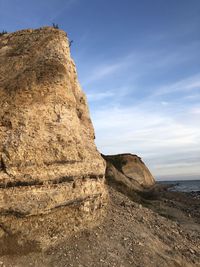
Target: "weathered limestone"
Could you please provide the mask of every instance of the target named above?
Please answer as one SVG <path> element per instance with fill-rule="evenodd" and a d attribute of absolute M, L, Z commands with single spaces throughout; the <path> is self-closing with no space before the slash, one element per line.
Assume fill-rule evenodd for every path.
<path fill-rule="evenodd" d="M 65 32 L 49 27 L 36 30 L 25 30 L 10 34 L 6 34 L 0 37 L 0 214 L 7 215 L 26 216 L 47 214 L 60 207 L 68 206 L 87 201 L 91 204 L 86 206 L 88 211 L 97 210 L 103 205 L 106 198 L 106 191 L 104 185 L 105 164 L 94 143 L 94 130 L 89 115 L 86 99 L 78 83 L 75 65 L 70 56 L 69 43 Z"/>
<path fill-rule="evenodd" d="M 103 155 L 103 156 L 107 163 L 106 174 L 107 179 L 124 185 L 129 190 L 136 190 L 141 191 L 154 185 L 155 181 L 154 177 L 152 175 L 149 170 L 143 162 L 137 155 L 129 154 L 121 154 L 117 155 Z"/>

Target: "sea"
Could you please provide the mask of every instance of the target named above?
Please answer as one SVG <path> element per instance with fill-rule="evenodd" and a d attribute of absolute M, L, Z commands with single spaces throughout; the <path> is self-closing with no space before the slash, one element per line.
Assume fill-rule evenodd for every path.
<path fill-rule="evenodd" d="M 174 181 L 175 180 L 171 181 L 159 181 L 159 183 L 166 184 L 174 185 L 173 187 L 169 188 L 170 191 L 174 191 L 187 192 L 200 192 L 200 180 L 180 180 Z"/>

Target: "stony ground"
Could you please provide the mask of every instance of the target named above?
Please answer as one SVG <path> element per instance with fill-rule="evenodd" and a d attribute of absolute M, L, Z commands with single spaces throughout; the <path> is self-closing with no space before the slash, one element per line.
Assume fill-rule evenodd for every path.
<path fill-rule="evenodd" d="M 112 187 L 109 187 L 110 197 L 110 204 L 103 224 L 90 230 L 84 231 L 45 251 L 41 252 L 35 252 L 24 255 L 18 253 L 10 255 L 2 255 L 0 258 L 0 266 L 40 266 L 51 266 L 62 267 L 66 266 L 81 267 L 92 267 L 109 266 L 124 267 L 128 266 L 147 267 L 179 267 L 200 266 L 200 199 L 194 197 L 186 194 L 169 192 L 158 192 L 135 197 L 135 195 L 127 197 Z"/>

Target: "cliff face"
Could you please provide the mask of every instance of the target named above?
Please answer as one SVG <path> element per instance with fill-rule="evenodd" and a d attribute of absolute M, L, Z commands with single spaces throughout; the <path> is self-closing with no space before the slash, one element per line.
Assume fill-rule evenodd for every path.
<path fill-rule="evenodd" d="M 107 163 L 106 174 L 108 181 L 116 182 L 125 186 L 127 189 L 132 190 L 138 190 L 140 191 L 150 187 L 155 183 L 155 180 L 149 170 L 143 162 L 137 155 L 129 154 L 120 154 L 118 155 L 103 155 L 103 156 Z"/>
<path fill-rule="evenodd" d="M 104 185 L 105 164 L 94 143 L 94 130 L 89 115 L 86 99 L 78 83 L 75 65 L 70 56 L 69 44 L 65 32 L 49 27 L 36 30 L 26 30 L 0 36 L 0 214 L 17 214 L 21 217 L 25 216 L 45 214 L 49 213 L 56 208 L 73 205 L 75 203 L 87 203 L 87 212 L 98 209 L 103 205 L 106 193 Z"/>

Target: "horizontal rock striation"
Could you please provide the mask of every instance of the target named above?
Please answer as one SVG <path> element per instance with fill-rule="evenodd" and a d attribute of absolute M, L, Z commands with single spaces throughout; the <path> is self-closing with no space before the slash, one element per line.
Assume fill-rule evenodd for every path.
<path fill-rule="evenodd" d="M 97 210 L 105 204 L 106 192 L 104 184 L 105 164 L 94 143 L 94 132 L 88 110 L 86 98 L 79 85 L 75 65 L 70 55 L 69 42 L 64 31 L 48 27 L 35 30 L 25 30 L 0 36 L 0 216 L 28 216 L 46 214 L 60 207 L 68 206 L 87 201 L 90 211 Z"/>

